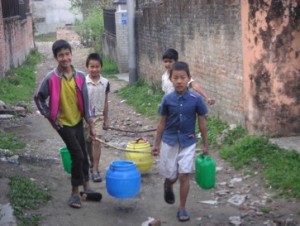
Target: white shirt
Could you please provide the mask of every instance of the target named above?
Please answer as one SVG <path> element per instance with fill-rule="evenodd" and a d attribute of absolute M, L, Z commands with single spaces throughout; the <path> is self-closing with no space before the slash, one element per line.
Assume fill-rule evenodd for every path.
<path fill-rule="evenodd" d="M 166 70 L 162 76 L 162 89 L 165 94 L 166 94 L 170 93 L 174 91 L 174 87 L 172 82 L 170 81 L 169 76 L 170 75 L 168 70 Z M 191 80 L 187 83 L 188 87 L 190 87 L 191 83 L 194 81 L 191 77 Z"/>
<path fill-rule="evenodd" d="M 110 88 L 109 85 L 109 81 L 105 78 L 100 75 L 100 79 L 96 82 L 93 82 L 89 76 L 88 74 L 86 77 L 86 82 L 88 90 L 89 100 L 89 107 L 91 111 L 91 115 L 94 116 L 103 116 L 104 105 L 105 101 L 106 93 L 108 93 Z"/>

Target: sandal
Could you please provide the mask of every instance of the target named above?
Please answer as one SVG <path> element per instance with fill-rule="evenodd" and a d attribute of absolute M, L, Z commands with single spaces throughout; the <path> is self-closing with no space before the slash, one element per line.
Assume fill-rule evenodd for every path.
<path fill-rule="evenodd" d="M 178 221 L 182 222 L 189 221 L 190 219 L 189 215 L 187 214 L 186 210 L 178 210 L 177 215 L 177 217 Z"/>
<path fill-rule="evenodd" d="M 99 182 L 103 181 L 102 180 L 102 179 L 99 172 L 95 173 L 92 173 L 92 181 L 96 183 Z"/>
<path fill-rule="evenodd" d="M 102 194 L 94 191 L 91 189 L 89 189 L 85 191 L 81 191 L 80 194 L 82 200 L 87 201 L 101 201 L 102 197 Z"/>
<path fill-rule="evenodd" d="M 168 187 L 166 181 L 164 183 L 164 198 L 166 203 L 170 204 L 174 204 L 175 202 L 175 196 L 173 192 L 173 189 L 170 187 Z"/>
<path fill-rule="evenodd" d="M 73 195 L 69 198 L 68 203 L 68 205 L 73 208 L 81 208 L 81 201 L 79 196 L 77 195 L 73 196 Z"/>

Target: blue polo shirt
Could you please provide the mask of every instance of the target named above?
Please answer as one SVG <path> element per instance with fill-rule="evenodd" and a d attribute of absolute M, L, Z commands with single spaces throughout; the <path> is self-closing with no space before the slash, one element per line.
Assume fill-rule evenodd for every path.
<path fill-rule="evenodd" d="M 160 112 L 161 115 L 167 115 L 166 123 L 164 129 L 162 137 L 162 141 L 172 146 L 179 143 L 180 147 L 184 148 L 189 146 L 197 142 L 195 134 L 195 128 L 196 118 L 199 114 L 201 116 L 206 114 L 208 112 L 207 108 L 200 95 L 194 92 L 188 90 L 183 94 L 179 94 L 175 91 L 172 92 L 164 96 L 161 103 Z"/>

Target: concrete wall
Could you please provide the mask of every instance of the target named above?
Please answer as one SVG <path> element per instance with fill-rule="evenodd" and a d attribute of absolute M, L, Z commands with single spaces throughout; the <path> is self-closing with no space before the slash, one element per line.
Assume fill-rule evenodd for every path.
<path fill-rule="evenodd" d="M 4 64 L 5 66 L 5 49 L 4 32 L 4 24 L 2 12 L 2 5 L 0 1 L 0 57 L 0 78 L 3 77 L 4 77 L 5 68 Z"/>
<path fill-rule="evenodd" d="M 147 7 L 138 9 L 137 18 L 138 75 L 152 82 L 161 83 L 161 76 L 164 71 L 161 58 L 164 51 L 168 48 L 175 48 L 179 53 L 179 60 L 185 61 L 189 63 L 192 76 L 208 94 L 216 99 L 217 103 L 212 107 L 210 107 L 210 114 L 219 115 L 222 119 L 232 123 L 238 123 L 244 125 L 245 121 L 244 112 L 242 58 L 241 25 L 240 14 L 240 0 L 212 0 L 208 1 L 186 0 L 165 0 L 158 4 L 147 5 Z"/>
<path fill-rule="evenodd" d="M 300 2 L 296 0 L 276 1 L 267 0 L 263 1 L 253 1 L 249 6 L 248 1 L 244 0 L 241 3 L 242 11 L 244 66 L 245 107 L 246 123 L 248 130 L 252 133 L 260 133 L 281 136 L 300 134 Z"/>
<path fill-rule="evenodd" d="M 33 1 L 32 8 L 33 6 L 33 13 L 35 32 L 36 35 L 40 34 L 44 34 L 54 32 L 56 32 L 56 28 L 59 27 L 65 26 L 65 24 L 73 24 L 76 18 L 80 20 L 82 19 L 81 13 L 72 11 L 70 10 L 71 4 L 69 0 L 52 0 L 50 1 L 45 0 L 41 1 Z"/>
<path fill-rule="evenodd" d="M 26 20 L 20 20 L 19 16 L 12 17 L 3 19 L 2 16 L 2 10 L 1 8 L 0 21 L 0 52 L 1 56 L 0 63 L 0 77 L 4 77 L 4 72 L 11 68 L 14 68 L 19 66 L 25 62 L 27 56 L 30 51 L 34 46 L 33 38 L 32 17 L 29 13 Z"/>

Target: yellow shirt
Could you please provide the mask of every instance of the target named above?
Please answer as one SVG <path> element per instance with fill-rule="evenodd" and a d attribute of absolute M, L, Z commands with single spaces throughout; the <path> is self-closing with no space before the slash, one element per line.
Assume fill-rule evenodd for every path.
<path fill-rule="evenodd" d="M 64 76 L 61 80 L 61 89 L 60 102 L 60 106 L 59 111 L 60 113 L 58 117 L 59 122 L 63 125 L 70 126 L 74 126 L 78 124 L 81 119 L 81 116 L 80 111 L 78 107 L 77 98 L 76 85 L 75 81 L 74 76 L 69 80 Z"/>

